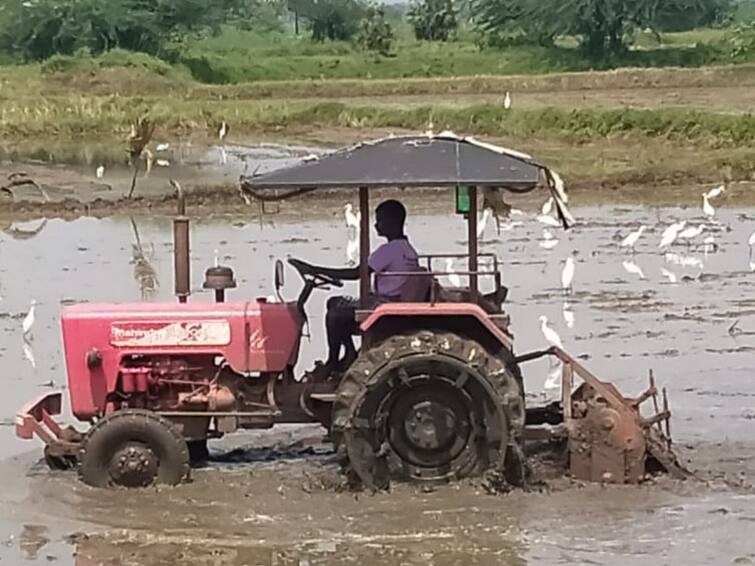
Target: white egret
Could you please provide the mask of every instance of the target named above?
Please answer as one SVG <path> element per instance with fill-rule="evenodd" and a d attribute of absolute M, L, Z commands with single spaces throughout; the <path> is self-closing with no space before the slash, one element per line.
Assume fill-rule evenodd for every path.
<path fill-rule="evenodd" d="M 682 239 L 690 240 L 700 236 L 705 229 L 706 228 L 704 224 L 701 224 L 696 227 L 691 226 L 686 228 L 682 230 L 678 233 L 677 238 Z"/>
<path fill-rule="evenodd" d="M 488 223 L 492 215 L 492 210 L 489 208 L 484 208 L 482 216 L 478 219 L 477 234 L 477 239 L 482 238 Z"/>
<path fill-rule="evenodd" d="M 170 167 L 170 161 L 169 161 L 165 159 L 156 159 L 155 164 L 159 167 Z"/>
<path fill-rule="evenodd" d="M 509 91 L 506 91 L 503 103 L 504 108 L 507 110 L 511 109 L 512 103 L 512 99 L 511 95 Z"/>
<path fill-rule="evenodd" d="M 748 240 L 748 244 L 750 249 L 750 257 L 752 257 L 753 253 L 753 249 L 755 246 L 755 231 L 753 231 Z"/>
<path fill-rule="evenodd" d="M 657 248 L 665 248 L 671 245 L 675 241 L 677 237 L 679 232 L 686 226 L 686 221 L 680 221 L 672 224 L 666 228 L 662 234 L 661 240 Z"/>
<path fill-rule="evenodd" d="M 450 283 L 452 287 L 459 288 L 463 285 L 460 277 L 455 271 L 453 263 L 453 258 L 447 258 L 445 267 L 448 277 Z"/>
<path fill-rule="evenodd" d="M 639 266 L 633 262 L 629 261 L 623 261 L 622 264 L 624 270 L 631 274 L 636 275 L 641 279 L 646 279 L 645 274 Z"/>
<path fill-rule="evenodd" d="M 554 199 L 551 195 L 545 202 L 542 206 L 541 210 L 541 214 L 544 215 L 550 216 L 552 213 L 553 208 L 554 204 Z"/>
<path fill-rule="evenodd" d="M 30 336 L 35 320 L 35 308 L 37 303 L 35 299 L 32 299 L 30 303 L 30 307 L 27 313 L 22 322 L 22 329 L 24 337 Z"/>
<path fill-rule="evenodd" d="M 566 258 L 564 267 L 562 271 L 561 278 L 562 288 L 567 294 L 572 288 L 572 286 L 576 268 L 575 260 L 573 256 L 570 256 Z"/>
<path fill-rule="evenodd" d="M 166 151 L 169 149 L 170 145 L 169 143 L 159 143 L 161 144 L 157 144 L 156 149 L 157 152 L 161 152 Z"/>
<path fill-rule="evenodd" d="M 347 227 L 352 229 L 359 230 L 361 218 L 361 212 L 354 213 L 352 203 L 347 203 L 344 207 L 344 215 Z"/>
<path fill-rule="evenodd" d="M 550 215 L 541 214 L 536 217 L 537 221 L 548 226 L 557 227 L 561 226 L 560 222 L 554 217 Z"/>
<path fill-rule="evenodd" d="M 645 225 L 641 225 L 638 230 L 634 231 L 630 233 L 624 238 L 620 244 L 620 247 L 624 248 L 627 247 L 634 251 L 637 242 L 647 228 Z"/>
<path fill-rule="evenodd" d="M 96 169 L 95 174 L 97 179 L 101 179 L 104 177 L 105 171 L 105 166 L 103 165 L 99 165 Z"/>
<path fill-rule="evenodd" d="M 218 137 L 221 142 L 225 139 L 228 133 L 229 129 L 229 127 L 226 121 L 222 121 L 220 127 L 218 131 Z"/>
<path fill-rule="evenodd" d="M 725 184 L 722 184 L 708 191 L 704 195 L 710 200 L 718 197 L 724 193 L 726 189 Z"/>
<path fill-rule="evenodd" d="M 553 329 L 548 326 L 548 320 L 545 315 L 541 315 L 539 318 L 541 325 L 541 331 L 545 339 L 550 345 L 563 349 L 563 345 L 560 336 Z"/>
<path fill-rule="evenodd" d="M 707 194 L 703 193 L 703 199 L 702 210 L 705 215 L 710 218 L 714 217 L 716 212 L 714 207 L 710 203 Z"/>
<path fill-rule="evenodd" d="M 670 284 L 674 284 L 678 283 L 678 279 L 675 273 L 662 267 L 660 269 L 661 273 L 665 276 Z"/>

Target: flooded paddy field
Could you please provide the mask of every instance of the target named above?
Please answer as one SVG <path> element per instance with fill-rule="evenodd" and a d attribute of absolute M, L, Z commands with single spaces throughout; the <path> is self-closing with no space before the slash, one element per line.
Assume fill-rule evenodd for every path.
<path fill-rule="evenodd" d="M 80 484 L 73 473 L 50 473 L 40 461 L 41 446 L 14 438 L 14 412 L 28 399 L 65 383 L 59 326 L 60 305 L 80 301 L 172 300 L 172 231 L 169 217 L 121 216 L 26 222 L 0 236 L 0 342 L 5 386 L 0 404 L 0 564 L 116 565 L 223 564 L 305 565 L 324 564 L 744 564 L 755 563 L 755 434 L 755 292 L 747 239 L 755 228 L 755 208 L 719 208 L 716 223 L 706 222 L 695 201 L 682 208 L 642 208 L 612 205 L 572 208 L 580 224 L 572 230 L 549 229 L 558 244 L 544 244 L 543 226 L 534 219 L 539 201 L 512 202 L 526 213 L 503 224 L 500 236 L 491 223 L 482 238 L 481 251 L 496 253 L 503 262 L 503 281 L 510 289 L 508 304 L 518 353 L 545 346 L 537 317 L 546 315 L 570 352 L 581 357 L 587 367 L 631 396 L 645 388 L 650 368 L 671 396 L 672 432 L 680 452 L 700 479 L 678 482 L 665 478 L 636 487 L 587 485 L 563 479 L 539 491 L 490 496 L 474 482 L 425 491 L 403 484 L 376 495 L 343 491 L 332 454 L 318 426 L 278 427 L 271 431 L 238 433 L 211 444 L 213 462 L 192 472 L 192 482 L 172 489 L 102 491 Z M 324 264 L 346 264 L 349 245 L 341 207 L 352 195 L 345 193 L 341 202 L 294 215 L 284 213 L 259 222 L 241 214 L 195 220 L 192 230 L 193 301 L 210 301 L 210 294 L 200 290 L 202 273 L 217 252 L 221 262 L 233 266 L 239 286 L 228 300 L 245 300 L 272 294 L 273 260 L 293 256 Z M 452 213 L 451 194 L 440 193 L 429 202 L 409 200 L 408 235 L 421 253 L 464 251 L 465 223 Z M 326 351 L 322 329 L 326 293 L 317 293 L 308 304 L 314 336 L 303 344 L 299 369 L 306 369 Z M 664 227 L 677 220 L 708 226 L 691 244 L 675 243 L 667 255 L 657 247 Z M 543 360 L 523 365 L 528 394 L 542 397 L 549 364 Z M 577 251 L 573 294 L 565 298 L 559 281 L 564 259 Z M 33 298 L 38 302 L 31 348 L 24 349 L 20 323 Z M 643 223 L 648 227 L 633 253 L 619 248 L 620 239 Z M 289 268 L 283 296 L 294 298 L 301 283 Z M 346 293 L 356 293 L 356 284 L 347 284 Z"/>

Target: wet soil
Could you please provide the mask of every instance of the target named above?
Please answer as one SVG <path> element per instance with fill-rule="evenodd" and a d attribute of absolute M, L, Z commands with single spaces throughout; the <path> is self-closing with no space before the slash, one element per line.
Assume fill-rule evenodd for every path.
<path fill-rule="evenodd" d="M 755 90 L 751 85 L 690 87 L 668 87 L 648 88 L 646 84 L 638 87 L 623 85 L 617 88 L 561 89 L 556 92 L 522 90 L 514 92 L 513 103 L 518 108 L 552 107 L 556 104 L 572 108 L 626 108 L 649 109 L 683 108 L 725 113 L 749 113 L 755 104 Z M 503 102 L 503 93 L 491 93 L 481 94 L 432 94 L 402 95 L 387 97 L 383 96 L 339 97 L 340 101 L 354 105 L 411 106 L 415 107 L 433 105 L 448 106 Z"/>
<path fill-rule="evenodd" d="M 475 482 L 424 490 L 398 484 L 387 494 L 344 492 L 331 449 L 316 426 L 293 426 L 236 434 L 211 444 L 212 462 L 192 473 L 193 482 L 170 489 L 103 491 L 81 485 L 73 473 L 50 473 L 40 461 L 41 447 L 13 437 L 13 414 L 21 404 L 53 387 L 65 387 L 58 319 L 61 304 L 83 301 L 170 300 L 172 283 L 170 218 L 158 215 L 15 221 L 0 238 L 0 341 L 6 385 L 0 405 L 0 543 L 0 560 L 9 564 L 331 564 L 745 564 L 755 562 L 755 545 L 750 534 L 755 523 L 755 469 L 753 352 L 755 348 L 755 294 L 747 239 L 755 228 L 755 208 L 725 206 L 698 240 L 673 245 L 669 257 L 657 249 L 661 231 L 669 223 L 683 218 L 693 225 L 705 222 L 695 197 L 679 195 L 678 206 L 650 208 L 615 204 L 582 207 L 576 195 L 572 206 L 580 224 L 568 233 L 551 229 L 559 242 L 551 251 L 541 247 L 543 228 L 534 218 L 540 203 L 532 196 L 511 202 L 526 213 L 503 225 L 500 235 L 489 225 L 480 247 L 501 257 L 518 353 L 543 347 L 537 316 L 547 315 L 567 347 L 601 378 L 612 381 L 629 396 L 645 388 L 649 368 L 669 391 L 675 444 L 698 477 L 682 483 L 663 478 L 635 487 L 588 485 L 562 478 L 536 491 L 491 495 Z M 329 265 L 346 263 L 348 234 L 342 217 L 344 198 L 339 192 L 311 207 L 284 206 L 280 214 L 260 216 L 252 206 L 196 218 L 192 231 L 193 300 L 211 300 L 199 287 L 201 274 L 215 254 L 234 267 L 239 285 L 231 300 L 272 294 L 272 261 L 277 257 L 294 256 Z M 462 251 L 466 226 L 453 212 L 452 197 L 408 198 L 410 238 L 422 252 Z M 303 345 L 299 370 L 309 367 L 326 349 L 321 331 L 325 294 L 314 295 L 309 306 L 314 337 Z M 541 399 L 549 365 L 541 360 L 523 366 L 527 391 Z M 31 346 L 35 368 L 24 348 L 19 325 L 33 297 L 39 302 Z M 566 298 L 559 287 L 564 258 L 578 251 L 574 291 Z M 634 254 L 619 248 L 620 238 L 641 224 L 649 225 Z M 296 275 L 288 269 L 284 297 L 293 298 L 300 288 Z M 718 248 L 705 250 L 701 238 L 714 236 Z M 669 283 L 660 268 L 673 272 L 680 282 Z"/>
<path fill-rule="evenodd" d="M 321 190 L 302 196 L 295 205 L 288 202 L 262 209 L 257 203 L 245 203 L 239 192 L 239 177 L 292 164 L 306 155 L 324 153 L 342 145 L 364 139 L 379 138 L 400 131 L 334 129 L 300 133 L 301 142 L 285 145 L 271 141 L 248 141 L 220 146 L 201 138 L 172 140 L 167 149 L 156 154 L 154 161 L 162 160 L 164 167 L 154 164 L 148 173 L 140 162 L 134 198 L 127 198 L 134 171 L 124 162 L 120 143 L 69 145 L 67 153 L 47 148 L 0 148 L 0 186 L 9 188 L 0 192 L 0 229 L 13 229 L 13 222 L 43 217 L 73 219 L 83 215 L 101 217 L 117 214 L 171 214 L 177 208 L 170 179 L 180 182 L 188 196 L 190 214 L 202 217 L 242 213 L 245 217 L 293 219 L 320 207 L 330 211 L 351 194 L 340 191 Z M 502 138 L 494 141 L 508 147 L 524 148 L 555 168 L 566 179 L 569 192 L 581 204 L 599 204 L 607 202 L 661 206 L 698 206 L 701 192 L 726 179 L 730 180 L 728 190 L 716 205 L 730 207 L 755 205 L 755 162 L 751 153 L 744 150 L 702 149 L 652 140 L 613 140 L 575 145 L 565 142 L 531 139 L 525 141 Z M 425 202 L 434 202 L 435 191 L 428 189 L 399 194 L 421 208 Z M 100 179 L 95 172 L 100 165 L 105 169 Z M 528 203 L 534 207 L 539 196 L 534 196 Z"/>

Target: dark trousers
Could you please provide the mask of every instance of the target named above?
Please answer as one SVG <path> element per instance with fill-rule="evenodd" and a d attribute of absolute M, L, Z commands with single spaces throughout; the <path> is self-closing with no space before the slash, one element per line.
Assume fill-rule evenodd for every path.
<path fill-rule="evenodd" d="M 345 351 L 344 358 L 350 362 L 356 357 L 356 349 L 354 344 L 353 335 L 357 334 L 358 328 L 355 317 L 355 312 L 359 305 L 359 301 L 352 297 L 336 296 L 330 298 L 326 304 L 327 311 L 325 319 L 328 348 L 328 358 L 326 364 L 333 365 L 338 363 L 342 345 Z"/>

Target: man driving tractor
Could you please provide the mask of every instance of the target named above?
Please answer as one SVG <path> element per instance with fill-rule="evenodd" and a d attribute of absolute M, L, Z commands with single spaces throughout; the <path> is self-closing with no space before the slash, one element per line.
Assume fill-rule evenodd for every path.
<path fill-rule="evenodd" d="M 384 237 L 387 241 L 371 253 L 368 259 L 369 273 L 411 272 L 420 271 L 417 252 L 410 243 L 404 232 L 406 209 L 400 201 L 390 199 L 380 203 L 375 210 L 375 228 L 379 236 Z M 318 377 L 326 377 L 334 371 L 346 369 L 355 359 L 357 354 L 352 336 L 358 332 L 355 317 L 358 300 L 352 297 L 337 296 L 328 299 L 325 321 L 328 346 L 328 356 L 326 362 L 315 370 Z M 396 275 L 376 278 L 370 299 L 373 306 L 382 303 L 400 301 L 405 287 L 410 280 L 409 276 Z M 336 268 L 317 266 L 298 260 L 291 260 L 301 272 L 312 275 L 322 275 L 341 280 L 359 280 L 360 267 Z M 344 350 L 344 357 L 340 358 L 342 346 Z"/>

